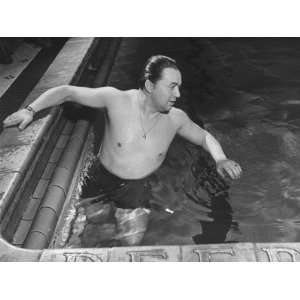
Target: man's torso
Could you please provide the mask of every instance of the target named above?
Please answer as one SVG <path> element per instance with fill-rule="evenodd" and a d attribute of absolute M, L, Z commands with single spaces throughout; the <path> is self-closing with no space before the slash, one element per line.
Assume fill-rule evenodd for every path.
<path fill-rule="evenodd" d="M 121 92 L 121 96 L 107 111 L 107 115 L 104 136 L 99 154 L 99 157 L 104 166 L 114 174 L 122 178 L 129 179 L 137 179 L 145 177 L 153 172 L 160 166 L 164 159 L 169 146 L 173 139 L 176 133 L 178 125 L 177 126 L 172 111 L 174 108 L 167 114 L 160 114 L 156 119 L 150 120 L 148 124 L 142 124 L 138 103 L 136 90 Z M 146 139 L 144 136 L 146 132 Z"/>

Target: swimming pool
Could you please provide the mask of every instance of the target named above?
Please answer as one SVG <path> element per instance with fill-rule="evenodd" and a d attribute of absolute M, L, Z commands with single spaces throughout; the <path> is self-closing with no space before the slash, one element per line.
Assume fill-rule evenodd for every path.
<path fill-rule="evenodd" d="M 234 83 L 232 87 L 233 93 L 225 103 L 204 101 L 199 104 L 199 114 L 207 129 L 215 135 L 221 143 L 228 157 L 240 162 L 244 171 L 243 177 L 234 183 L 223 181 L 216 174 L 212 164 L 205 152 L 177 138 L 171 146 L 165 162 L 159 170 L 151 177 L 153 193 L 158 200 L 163 202 L 175 212 L 174 214 L 153 210 L 142 245 L 180 245 L 197 243 L 266 242 L 297 242 L 299 233 L 299 212 L 300 188 L 298 183 L 299 165 L 299 117 L 300 107 L 297 66 L 299 46 L 290 45 L 287 40 L 273 40 L 277 47 L 268 46 L 263 40 L 247 39 L 213 39 L 214 46 L 222 50 L 222 55 L 227 57 L 226 61 L 232 68 Z M 100 227 L 94 224 L 87 224 L 83 213 L 70 208 L 69 227 L 71 234 L 59 245 L 65 247 L 100 247 L 107 246 L 107 239 L 103 239 L 103 233 L 110 234 L 113 230 L 112 222 Z M 118 59 L 110 81 L 111 85 L 120 82 L 126 87 L 132 85 L 135 72 L 124 62 L 134 54 L 123 52 L 123 56 Z M 215 223 L 200 222 L 197 214 L 193 213 L 197 208 L 196 202 L 205 205 L 212 205 Z M 93 157 L 93 150 L 94 137 L 90 133 L 90 140 L 83 168 L 83 175 Z M 171 46 L 164 53 L 182 60 L 188 56 L 188 47 L 170 51 Z M 190 94 L 191 83 L 183 81 L 183 96 Z M 124 48 L 137 41 L 127 40 L 127 45 L 122 44 Z M 248 78 L 248 85 L 239 77 L 244 75 Z M 124 83 L 122 76 L 128 71 L 129 75 Z M 231 49 L 236 49 L 239 54 L 232 54 Z M 81 188 L 77 187 L 77 198 Z M 272 49 L 272 55 L 266 55 Z M 198 92 L 193 90 L 195 96 Z"/>

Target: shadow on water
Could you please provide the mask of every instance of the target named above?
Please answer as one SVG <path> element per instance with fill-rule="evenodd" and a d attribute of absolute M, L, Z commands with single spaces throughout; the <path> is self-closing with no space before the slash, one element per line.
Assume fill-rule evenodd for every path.
<path fill-rule="evenodd" d="M 196 179 L 196 186 L 200 187 L 208 193 L 210 200 L 210 204 L 209 206 L 213 211 L 208 215 L 213 218 L 213 222 L 201 222 L 202 228 L 202 234 L 200 234 L 193 236 L 193 241 L 197 244 L 221 243 L 225 241 L 227 233 L 232 225 L 232 208 L 228 201 L 229 199 L 229 195 L 228 191 L 230 187 L 228 183 L 217 174 L 214 164 L 208 155 L 203 155 L 192 168 L 192 172 Z"/>

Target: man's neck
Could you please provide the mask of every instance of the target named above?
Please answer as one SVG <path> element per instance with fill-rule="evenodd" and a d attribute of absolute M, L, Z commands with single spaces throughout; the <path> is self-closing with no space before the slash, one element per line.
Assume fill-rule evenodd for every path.
<path fill-rule="evenodd" d="M 160 113 L 157 109 L 157 108 L 153 106 L 153 102 L 151 97 L 150 94 L 140 89 L 138 91 L 138 102 L 141 113 L 145 118 L 151 119 L 158 116 Z"/>

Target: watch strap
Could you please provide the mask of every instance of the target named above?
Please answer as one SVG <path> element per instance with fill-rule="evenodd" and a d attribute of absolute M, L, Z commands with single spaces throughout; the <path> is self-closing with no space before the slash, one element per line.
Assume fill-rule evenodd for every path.
<path fill-rule="evenodd" d="M 30 112 L 34 115 L 36 114 L 36 111 L 29 105 L 25 106 L 24 109 L 28 110 Z"/>

